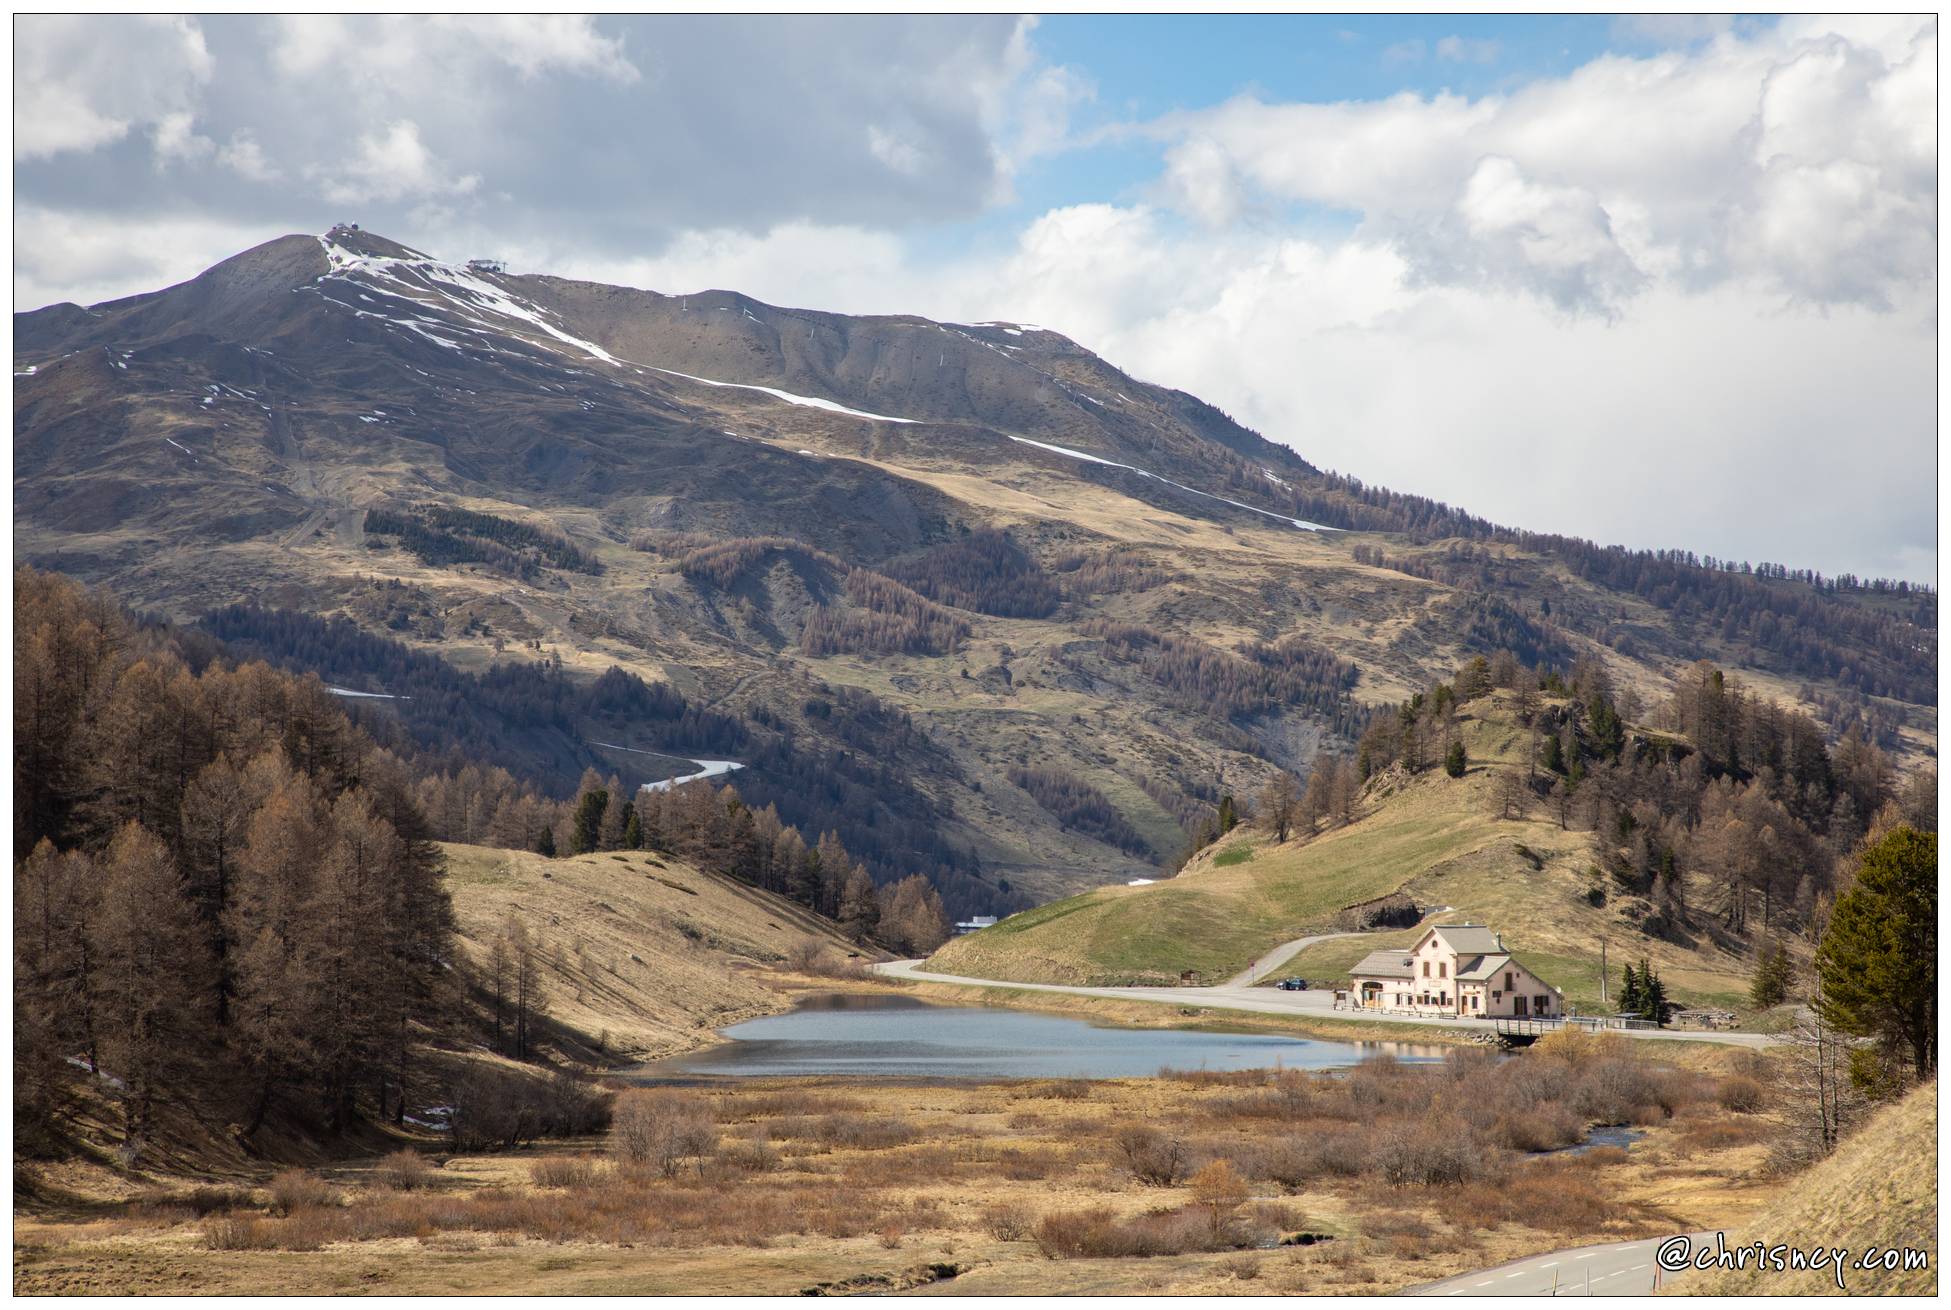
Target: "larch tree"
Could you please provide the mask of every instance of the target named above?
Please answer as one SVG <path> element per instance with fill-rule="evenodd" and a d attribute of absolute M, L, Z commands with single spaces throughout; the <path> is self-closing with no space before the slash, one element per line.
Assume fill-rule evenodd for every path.
<path fill-rule="evenodd" d="M 308 778 L 292 774 L 279 756 L 274 765 L 285 774 L 251 820 L 238 862 L 235 892 L 227 911 L 233 963 L 230 1041 L 251 1087 L 246 1133 L 259 1127 L 278 1089 L 312 1064 L 313 1036 L 309 1020 L 318 964 L 306 920 L 311 910 L 318 855 L 325 837 L 320 797 Z"/>
<path fill-rule="evenodd" d="M 1275 773 L 1262 791 L 1259 804 L 1261 820 L 1273 833 L 1277 843 L 1285 843 L 1300 811 L 1301 790 L 1293 775 L 1283 769 Z"/>
<path fill-rule="evenodd" d="M 840 893 L 838 922 L 851 939 L 858 943 L 866 941 L 873 936 L 879 924 L 880 912 L 877 894 L 871 878 L 863 865 L 855 863 L 848 871 Z"/>
<path fill-rule="evenodd" d="M 232 966 L 228 919 L 237 862 L 245 841 L 250 815 L 261 798 L 228 760 L 220 757 L 196 775 L 185 793 L 182 812 L 183 862 L 188 892 L 196 906 L 212 964 L 213 1005 L 217 1024 L 221 1027 L 228 1021 Z"/>
<path fill-rule="evenodd" d="M 131 821 L 112 840 L 104 858 L 101 899 L 92 932 L 99 986 L 101 1060 L 113 1076 L 123 1111 L 124 1145 L 138 1148 L 149 1131 L 158 1097 L 175 1095 L 175 1083 L 190 1070 L 192 1052 L 208 1037 L 208 1020 L 202 1009 L 202 961 L 196 921 L 179 873 L 163 841 Z"/>

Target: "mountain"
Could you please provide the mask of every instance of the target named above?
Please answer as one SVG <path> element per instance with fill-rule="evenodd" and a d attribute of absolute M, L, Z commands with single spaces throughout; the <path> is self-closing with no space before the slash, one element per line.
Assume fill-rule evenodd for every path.
<path fill-rule="evenodd" d="M 1030 325 L 836 315 L 767 305 L 729 291 L 668 295 L 444 261 L 356 228 L 268 241 L 176 287 L 94 306 L 59 305 L 16 316 L 15 549 L 24 560 L 110 586 L 130 604 L 187 623 L 240 604 L 294 614 L 248 625 L 274 660 L 315 668 L 324 646 L 304 623 L 337 620 L 471 677 L 543 659 L 584 684 L 619 667 L 765 744 L 739 785 L 802 794 L 849 768 L 848 849 L 862 851 L 875 831 L 921 832 L 862 857 L 884 882 L 925 861 L 959 914 L 1155 875 L 1223 794 L 1252 795 L 1276 767 L 1305 772 L 1319 750 L 1351 751 L 1373 711 L 1419 691 L 1472 655 L 1510 648 L 1527 664 L 1595 663 L 1641 706 L 1661 701 L 1684 666 L 1710 658 L 1762 696 L 1809 710 L 1836 736 L 1853 729 L 1909 764 L 1935 753 L 1936 595 L 1927 589 L 1612 548 L 1500 528 L 1445 505 L 1328 474 L 1194 397 L 1134 379 L 1058 333 Z M 515 751 L 532 779 L 562 794 L 593 763 L 640 782 L 685 768 L 634 751 L 681 748 L 657 733 L 605 735 L 580 718 Z M 360 665 L 335 638 L 337 685 L 385 696 L 396 654 Z"/>

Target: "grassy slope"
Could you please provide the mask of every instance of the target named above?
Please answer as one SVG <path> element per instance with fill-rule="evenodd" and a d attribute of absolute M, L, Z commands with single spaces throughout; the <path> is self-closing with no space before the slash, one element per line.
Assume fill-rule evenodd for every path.
<path fill-rule="evenodd" d="M 1836 1154 L 1796 1179 L 1771 1207 L 1730 1237 L 1730 1242 L 1845 1247 L 1860 1256 L 1872 1246 L 1922 1249 L 1930 1253 L 1932 1269 L 1917 1272 L 1844 1270 L 1847 1291 L 1857 1295 L 1934 1294 L 1937 1287 L 1937 1189 L 1936 1185 L 1937 1085 L 1934 1080 L 1881 1111 L 1843 1144 Z M 1816 1270 L 1791 1271 L 1717 1270 L 1688 1274 L 1674 1289 L 1683 1295 L 1836 1295 L 1833 1268 Z"/>
<path fill-rule="evenodd" d="M 1440 921 L 1486 923 L 1505 932 L 1507 943 L 1579 1006 L 1597 1007 L 1600 937 L 1607 937 L 1614 981 L 1624 960 L 1651 957 L 1679 1001 L 1744 1009 L 1751 963 L 1703 943 L 1695 949 L 1645 939 L 1619 920 L 1613 907 L 1593 907 L 1585 898 L 1594 862 L 1589 833 L 1562 831 L 1540 810 L 1522 821 L 1493 818 L 1492 787 L 1496 770 L 1519 766 L 1524 740 L 1501 705 L 1475 702 L 1460 727 L 1472 765 L 1462 780 L 1430 772 L 1390 792 L 1366 797 L 1367 811 L 1356 823 L 1306 841 L 1275 845 L 1266 833 L 1244 830 L 1201 855 L 1177 877 L 1148 886 L 1102 889 L 1011 917 L 995 928 L 950 942 L 933 960 L 942 971 L 1014 980 L 1098 984 L 1175 981 L 1181 969 L 1197 969 L 1208 981 L 1228 977 L 1280 942 L 1328 927 L 1342 907 L 1401 889 L 1425 907 L 1454 906 Z M 1304 951 L 1285 972 L 1331 978 L 1368 952 L 1415 935 L 1408 931 L 1326 942 Z M 1518 852 L 1520 846 L 1536 855 L 1541 868 Z"/>
<path fill-rule="evenodd" d="M 697 1046 L 713 1027 L 780 1008 L 781 996 L 752 976 L 753 967 L 778 963 L 795 943 L 809 936 L 845 948 L 829 923 L 776 896 L 647 852 L 613 852 L 550 860 L 532 853 L 448 844 L 449 877 L 464 949 L 477 962 L 511 913 L 519 915 L 540 943 L 551 1019 L 574 1030 L 610 1057 L 649 1058 Z"/>

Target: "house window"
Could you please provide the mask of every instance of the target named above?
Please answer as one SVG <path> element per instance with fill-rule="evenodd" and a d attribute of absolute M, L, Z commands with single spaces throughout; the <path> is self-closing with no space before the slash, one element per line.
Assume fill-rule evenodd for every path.
<path fill-rule="evenodd" d="M 1430 977 L 1430 962 L 1426 960 L 1422 962 L 1422 976 L 1426 977 Z"/>
<path fill-rule="evenodd" d="M 1511 972 L 1506 972 L 1504 981 L 1505 991 L 1514 990 L 1513 975 Z"/>
<path fill-rule="evenodd" d="M 1447 962 L 1442 962 L 1438 964 L 1438 977 L 1447 978 Z"/>

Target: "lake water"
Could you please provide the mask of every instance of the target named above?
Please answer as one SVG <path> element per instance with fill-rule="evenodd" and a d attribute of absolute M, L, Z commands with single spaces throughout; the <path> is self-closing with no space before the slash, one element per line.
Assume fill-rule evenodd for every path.
<path fill-rule="evenodd" d="M 1113 1078 L 1154 1076 L 1162 1069 L 1219 1071 L 1278 1066 L 1303 1069 L 1346 1067 L 1384 1051 L 1411 1062 L 1441 1059 L 1443 1048 L 1395 1043 L 1351 1043 L 1244 1033 L 1122 1028 L 1016 1010 L 932 1005 L 904 997 L 837 995 L 811 998 L 793 1011 L 738 1024 L 722 1031 L 731 1042 L 637 1068 L 637 1077 L 842 1075 L 965 1078 Z"/>

